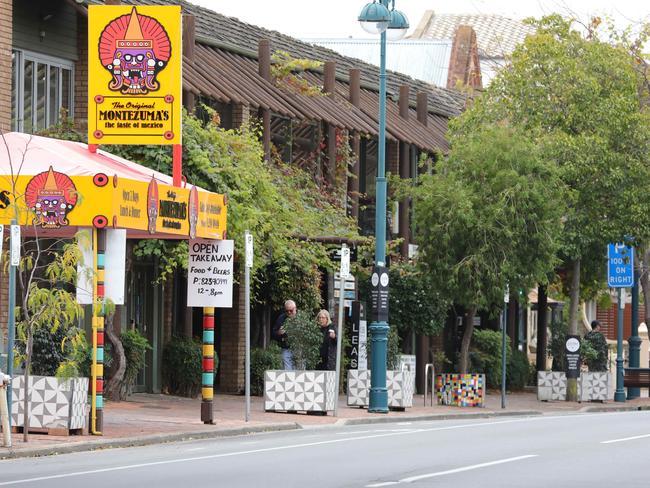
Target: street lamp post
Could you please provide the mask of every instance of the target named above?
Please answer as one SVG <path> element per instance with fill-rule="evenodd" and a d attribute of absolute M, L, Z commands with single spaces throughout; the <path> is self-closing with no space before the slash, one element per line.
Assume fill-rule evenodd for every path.
<path fill-rule="evenodd" d="M 394 8 L 394 0 L 392 0 L 392 9 L 388 9 L 391 0 L 374 0 L 363 8 L 358 18 L 361 25 L 367 32 L 380 35 L 379 115 L 378 152 L 378 164 L 376 180 L 375 229 L 375 269 L 379 269 L 385 266 L 386 260 L 386 228 L 387 184 L 385 176 L 385 137 L 386 115 L 386 44 L 387 34 L 393 39 L 400 39 L 405 33 L 409 26 L 406 16 Z M 389 327 L 387 320 L 375 311 L 372 315 L 376 318 L 371 324 L 369 328 L 371 336 L 372 351 L 371 372 L 371 383 L 368 412 L 376 413 L 388 413 L 388 399 L 386 385 L 387 342 Z"/>

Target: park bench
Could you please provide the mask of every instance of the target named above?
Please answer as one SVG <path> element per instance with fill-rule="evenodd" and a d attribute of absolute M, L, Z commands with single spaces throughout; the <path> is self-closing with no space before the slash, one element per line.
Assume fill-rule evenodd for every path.
<path fill-rule="evenodd" d="M 624 386 L 629 387 L 645 387 L 650 388 L 650 368 L 624 368 Z"/>

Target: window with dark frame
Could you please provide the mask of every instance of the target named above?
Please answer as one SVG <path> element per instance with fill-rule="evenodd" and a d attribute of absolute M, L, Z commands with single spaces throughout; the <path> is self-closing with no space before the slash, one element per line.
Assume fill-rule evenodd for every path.
<path fill-rule="evenodd" d="M 12 67 L 13 71 L 12 90 L 12 130 L 29 133 L 36 132 L 55 124 L 59 121 L 62 108 L 66 111 L 69 117 L 73 116 L 74 105 L 73 96 L 74 62 L 27 51 L 15 50 L 12 53 Z"/>

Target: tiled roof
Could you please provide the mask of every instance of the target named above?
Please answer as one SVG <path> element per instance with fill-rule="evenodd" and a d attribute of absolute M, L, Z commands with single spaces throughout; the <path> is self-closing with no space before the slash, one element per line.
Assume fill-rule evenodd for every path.
<path fill-rule="evenodd" d="M 239 20 L 190 3 L 184 0 L 121 0 L 124 5 L 181 5 L 183 12 L 195 16 L 197 37 L 203 37 L 229 45 L 236 49 L 247 51 L 256 56 L 259 40 L 270 39 L 272 51 L 281 50 L 289 52 L 293 57 L 312 59 L 323 61 L 337 61 L 337 76 L 347 77 L 349 69 L 356 68 L 361 69 L 361 80 L 363 84 L 377 86 L 379 75 L 378 68 L 370 64 L 338 54 L 334 51 L 318 46 L 314 46 L 278 32 L 269 30 L 243 22 Z M 455 91 L 437 87 L 418 80 L 414 80 L 400 73 L 388 72 L 387 85 L 389 96 L 397 97 L 400 85 L 407 84 L 411 86 L 411 103 L 415 105 L 417 91 L 427 92 L 429 96 L 429 111 L 447 117 L 457 115 L 463 110 L 465 103 L 465 95 Z M 104 0 L 87 0 L 87 4 L 104 4 Z"/>
<path fill-rule="evenodd" d="M 494 14 L 436 14 L 429 9 L 423 16 L 416 30 L 410 38 L 421 39 L 452 39 L 456 30 L 459 25 L 467 25 L 472 27 L 476 33 L 480 57 L 502 58 L 512 53 L 517 44 L 522 43 L 527 35 L 534 33 L 535 29 L 531 26 L 525 24 L 521 21 Z"/>
<path fill-rule="evenodd" d="M 387 69 L 407 75 L 414 79 L 423 81 L 439 87 L 446 87 L 447 81 L 452 44 L 452 40 L 408 40 L 388 41 L 386 49 L 386 63 Z M 323 39 L 303 39 L 307 42 L 333 50 L 344 56 L 354 58 L 378 66 L 380 62 L 380 39 Z"/>

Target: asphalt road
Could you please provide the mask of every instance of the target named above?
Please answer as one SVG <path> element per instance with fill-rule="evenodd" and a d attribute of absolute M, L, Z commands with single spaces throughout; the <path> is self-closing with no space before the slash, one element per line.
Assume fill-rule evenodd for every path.
<path fill-rule="evenodd" d="M 647 462 L 650 445 L 650 412 L 611 413 L 452 421 L 421 422 L 321 428 L 212 440 L 193 441 L 144 447 L 69 454 L 32 459 L 0 460 L 0 486 L 35 487 L 135 487 L 139 488 L 258 487 L 290 488 L 295 487 L 352 487 L 377 488 L 385 486 L 420 487 L 495 487 L 594 488 L 619 485 L 628 488 L 650 486 L 650 473 Z"/>

